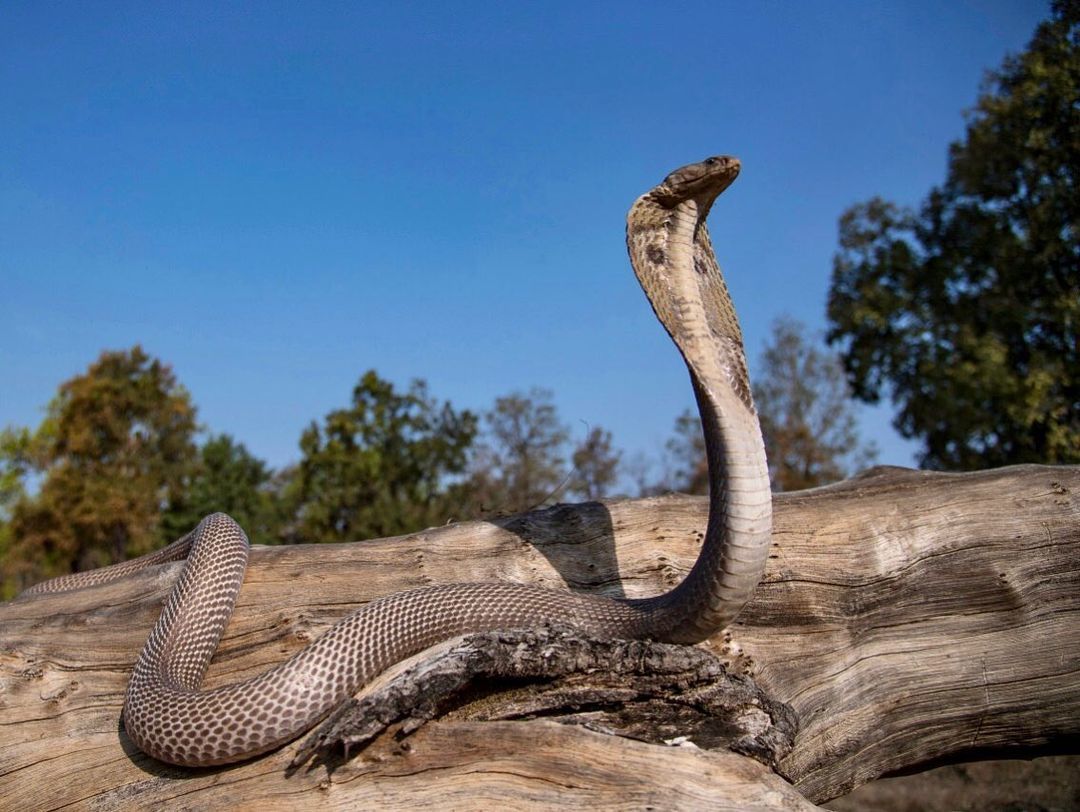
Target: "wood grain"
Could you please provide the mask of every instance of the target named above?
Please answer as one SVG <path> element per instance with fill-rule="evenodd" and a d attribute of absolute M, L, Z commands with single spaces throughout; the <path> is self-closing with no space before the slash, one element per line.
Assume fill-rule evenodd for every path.
<path fill-rule="evenodd" d="M 382 808 L 546 808 L 576 802 L 603 808 L 676 808 L 799 809 L 835 796 L 886 772 L 972 751 L 1075 742 L 1080 724 L 1080 468 L 1025 466 L 960 476 L 881 468 L 837 486 L 778 497 L 773 551 L 763 584 L 731 630 L 705 644 L 798 713 L 801 733 L 776 774 L 743 756 L 636 742 L 546 722 L 436 722 L 398 746 L 388 739 L 335 771 L 284 773 L 296 744 L 244 765 L 199 771 L 162 766 L 133 750 L 118 722 L 127 675 L 181 565 L 166 565 L 114 584 L 69 594 L 21 599 L 0 605 L 0 808 L 49 809 L 71 806 L 109 810 L 169 802 L 191 808 L 292 808 L 378 805 Z M 493 523 L 461 523 L 391 540 L 255 549 L 237 611 L 208 678 L 210 686 L 253 675 L 286 657 L 356 606 L 389 592 L 430 583 L 503 579 L 619 596 L 645 596 L 668 588 L 683 576 L 695 556 L 708 507 L 703 498 L 672 497 L 557 507 Z"/>

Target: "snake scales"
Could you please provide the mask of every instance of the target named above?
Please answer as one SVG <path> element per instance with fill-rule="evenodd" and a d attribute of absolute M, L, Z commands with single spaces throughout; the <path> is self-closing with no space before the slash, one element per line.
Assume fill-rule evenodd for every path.
<path fill-rule="evenodd" d="M 735 158 L 715 157 L 676 170 L 633 204 L 627 219 L 627 243 L 632 266 L 655 311 L 688 365 L 704 430 L 711 486 L 708 524 L 701 552 L 688 577 L 667 593 L 649 599 L 619 600 L 560 592 L 511 583 L 468 583 L 437 586 L 394 594 L 365 605 L 287 661 L 247 681 L 202 692 L 199 687 L 234 607 L 246 569 L 249 544 L 242 530 L 225 514 L 209 515 L 191 533 L 152 555 L 102 569 L 63 577 L 34 586 L 28 592 L 64 591 L 118 578 L 144 566 L 187 557 L 187 563 L 134 667 L 123 708 L 124 729 L 141 750 L 160 760 L 187 766 L 215 765 L 246 759 L 277 747 L 301 734 L 385 668 L 439 641 L 462 633 L 537 625 L 554 619 L 600 637 L 646 638 L 692 643 L 719 631 L 733 619 L 757 585 L 764 567 L 771 531 L 771 500 L 761 432 L 751 398 L 741 333 L 728 292 L 717 265 L 705 221 L 714 199 L 737 177 L 740 166 Z"/>

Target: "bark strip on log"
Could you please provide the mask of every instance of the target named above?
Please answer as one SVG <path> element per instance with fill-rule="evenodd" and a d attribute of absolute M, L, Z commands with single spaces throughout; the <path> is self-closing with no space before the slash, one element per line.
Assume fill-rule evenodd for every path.
<path fill-rule="evenodd" d="M 555 624 L 534 629 L 505 630 L 470 635 L 438 652 L 431 652 L 335 711 L 299 748 L 289 768 L 297 769 L 318 753 L 324 764 L 334 765 L 338 748 L 347 756 L 393 726 L 398 735 L 409 735 L 430 719 L 443 716 L 482 721 L 543 718 L 659 744 L 677 740 L 708 749 L 727 749 L 747 755 L 773 767 L 791 750 L 797 725 L 793 710 L 768 698 L 749 677 L 730 674 L 721 660 L 701 648 L 636 640 L 597 640 L 584 638 L 572 628 Z M 529 684 L 507 692 L 507 680 L 532 680 Z M 483 689 L 483 678 L 495 681 Z"/>
<path fill-rule="evenodd" d="M 777 497 L 773 550 L 764 582 L 731 630 L 705 644 L 735 671 L 750 674 L 770 697 L 793 707 L 800 733 L 778 772 L 813 802 L 833 797 L 884 773 L 972 751 L 1077 741 L 1080 719 L 1080 468 L 1024 466 L 960 476 L 881 468 L 841 485 Z M 181 800 L 187 808 L 296 808 L 317 798 L 320 806 L 413 807 L 429 804 L 532 807 L 580 802 L 598 806 L 753 808 L 811 808 L 768 768 L 742 756 L 647 744 L 546 722 L 442 722 L 424 727 L 403 749 L 367 754 L 333 772 L 284 772 L 298 744 L 252 762 L 218 770 L 191 771 L 159 764 L 134 750 L 118 724 L 126 678 L 180 566 L 173 564 L 103 587 L 0 604 L 0 808 L 49 809 L 71 804 L 107 809 Z M 708 507 L 703 499 L 672 497 L 552 508 L 496 523 L 464 523 L 400 538 L 336 545 L 256 549 L 233 621 L 209 675 L 209 686 L 255 675 L 295 651 L 348 611 L 382 594 L 431 583 L 503 579 L 629 597 L 656 594 L 680 580 L 695 557 Z"/>

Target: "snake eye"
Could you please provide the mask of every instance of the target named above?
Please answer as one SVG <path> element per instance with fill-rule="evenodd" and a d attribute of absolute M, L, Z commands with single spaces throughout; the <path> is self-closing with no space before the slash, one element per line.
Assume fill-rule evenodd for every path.
<path fill-rule="evenodd" d="M 713 166 L 717 163 L 717 159 L 714 157 L 710 157 L 705 160 L 705 164 L 709 166 Z"/>

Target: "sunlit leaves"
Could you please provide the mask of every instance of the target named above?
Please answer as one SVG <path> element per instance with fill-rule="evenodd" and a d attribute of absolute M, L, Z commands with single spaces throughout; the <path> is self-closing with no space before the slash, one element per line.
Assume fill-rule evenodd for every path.
<path fill-rule="evenodd" d="M 83 373 L 63 383 L 36 431 L 6 431 L 2 445 L 4 486 L 12 503 L 6 554 L 0 559 L 6 595 L 33 579 L 112 563 L 153 550 L 160 542 L 158 526 L 163 506 L 181 491 L 194 456 L 195 407 L 169 367 L 136 346 L 127 351 L 105 352 Z M 40 486 L 32 497 L 14 487 L 25 473 L 39 478 Z"/>
<path fill-rule="evenodd" d="M 299 440 L 303 456 L 296 472 L 298 537 L 305 541 L 341 541 L 387 536 L 445 522 L 453 512 L 453 487 L 466 467 L 466 453 L 477 431 L 477 418 L 469 411 L 455 411 L 448 402 L 441 404 L 429 396 L 425 383 L 415 380 L 405 392 L 398 391 L 391 383 L 369 370 L 354 388 L 351 406 L 330 412 L 321 423 L 312 423 Z"/>
<path fill-rule="evenodd" d="M 870 402 L 889 394 L 900 408 L 895 424 L 903 435 L 923 440 L 922 463 L 930 467 L 968 469 L 1023 462 L 1080 462 L 1080 192 L 1080 3 L 1055 3 L 1053 18 L 1039 27 L 1027 51 L 1007 61 L 989 80 L 968 120 L 966 139 L 951 146 L 946 181 L 930 192 L 916 215 L 878 199 L 851 208 L 840 220 L 840 250 L 835 259 L 829 303 L 830 339 L 841 344 L 846 369 L 856 395 Z"/>

